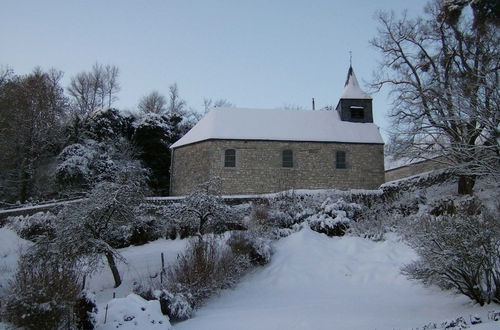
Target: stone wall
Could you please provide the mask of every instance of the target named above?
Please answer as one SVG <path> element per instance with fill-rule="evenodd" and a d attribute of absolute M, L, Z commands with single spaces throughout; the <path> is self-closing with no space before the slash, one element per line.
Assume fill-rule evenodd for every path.
<path fill-rule="evenodd" d="M 223 180 L 223 194 L 254 194 L 274 192 L 290 189 L 350 189 L 354 188 L 367 189 L 377 189 L 384 181 L 384 173 L 383 144 L 328 143 L 324 142 L 251 141 L 243 140 L 209 140 L 177 148 L 173 152 L 171 187 L 171 195 L 182 195 L 190 193 L 195 186 L 211 177 L 220 176 Z M 224 153 L 225 149 L 236 149 L 236 168 L 224 168 Z M 347 156 L 347 169 L 335 169 L 335 151 L 345 151 Z M 293 151 L 294 168 L 282 168 L 282 152 L 285 148 Z"/>
<path fill-rule="evenodd" d="M 440 169 L 447 167 L 445 164 L 437 162 L 433 160 L 425 160 L 419 162 L 396 168 L 385 171 L 385 181 L 388 182 L 415 175 Z M 436 160 L 440 160 L 437 157 Z"/>

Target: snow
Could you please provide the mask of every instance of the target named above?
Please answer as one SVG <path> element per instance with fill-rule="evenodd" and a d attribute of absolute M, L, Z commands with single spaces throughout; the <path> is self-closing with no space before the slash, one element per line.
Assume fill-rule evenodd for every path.
<path fill-rule="evenodd" d="M 344 89 L 341 95 L 341 99 L 371 99 L 370 95 L 369 95 L 361 89 L 353 69 L 350 66 L 348 73 L 348 77 L 344 87 Z"/>
<path fill-rule="evenodd" d="M 478 314 L 486 323 L 488 310 L 499 309 L 497 305 L 480 307 L 471 303 L 468 298 L 439 290 L 433 287 L 426 288 L 418 282 L 410 281 L 400 273 L 400 267 L 416 258 L 415 252 L 394 237 L 382 242 L 375 242 L 356 237 L 330 238 L 306 228 L 276 243 L 276 251 L 269 265 L 256 271 L 248 276 L 233 290 L 226 290 L 218 297 L 213 298 L 190 319 L 175 326 L 174 330 L 197 329 L 334 329 L 407 329 L 421 327 L 429 323 L 455 319 L 461 316 L 468 320 L 470 314 Z M 493 329 L 491 321 L 477 329 Z"/>
<path fill-rule="evenodd" d="M 378 126 L 373 123 L 360 123 L 341 121 L 336 111 L 315 111 L 271 109 L 217 108 L 207 114 L 185 135 L 170 147 L 175 148 L 193 143 L 211 139 L 271 140 L 276 141 L 340 142 L 365 143 L 373 143 L 382 144 L 383 142 Z"/>
<path fill-rule="evenodd" d="M 17 263 L 21 252 L 29 247 L 32 243 L 21 238 L 12 230 L 2 226 L 0 229 L 0 298 L 5 292 L 6 288 L 14 276 L 17 269 Z"/>
<path fill-rule="evenodd" d="M 97 330 L 109 330 L 120 329 L 124 330 L 135 329 L 170 329 L 170 325 L 169 318 L 161 313 L 160 304 L 158 300 L 148 301 L 135 294 L 131 294 L 124 298 L 117 298 L 110 301 L 108 305 L 107 319 L 105 324 L 100 324 L 97 328 Z"/>
<path fill-rule="evenodd" d="M 173 240 L 160 239 L 144 245 L 138 246 L 132 246 L 118 250 L 127 263 L 119 262 L 117 266 L 123 282 L 118 288 L 114 288 L 114 281 L 110 269 L 106 263 L 99 272 L 95 274 L 89 279 L 87 288 L 96 292 L 96 299 L 98 304 L 99 314 L 99 318 L 104 318 L 103 309 L 108 301 L 112 298 L 114 293 L 118 297 L 124 297 L 133 291 L 134 282 L 142 280 L 146 282 L 152 276 L 156 276 L 161 268 L 161 253 L 164 252 L 164 259 L 166 264 L 174 262 L 178 254 L 184 250 L 188 241 L 179 239 Z"/>
<path fill-rule="evenodd" d="M 54 202 L 31 206 L 27 206 L 15 208 L 11 208 L 2 210 L 0 210 L 0 214 L 4 214 L 15 213 L 22 211 L 24 211 L 40 209 L 42 210 L 57 206 L 80 202 L 84 199 L 76 199 L 64 201 Z"/>

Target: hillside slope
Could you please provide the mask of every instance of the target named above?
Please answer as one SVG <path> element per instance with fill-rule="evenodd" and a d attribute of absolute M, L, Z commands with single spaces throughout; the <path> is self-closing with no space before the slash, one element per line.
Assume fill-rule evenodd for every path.
<path fill-rule="evenodd" d="M 478 314 L 486 323 L 488 310 L 499 309 L 498 305 L 482 307 L 473 304 L 469 299 L 435 288 L 426 288 L 419 283 L 406 279 L 399 271 L 400 267 L 416 257 L 413 251 L 395 238 L 380 243 L 354 237 L 332 238 L 316 233 L 306 227 L 300 231 L 276 243 L 276 252 L 270 264 L 249 275 L 233 290 L 228 290 L 207 302 L 206 306 L 197 311 L 193 319 L 175 325 L 175 330 L 198 329 L 319 329 L 406 329 L 420 327 L 432 322 L 454 319 L 461 316 L 468 320 L 471 314 Z M 482 324 L 481 329 L 495 328 L 496 322 Z"/>

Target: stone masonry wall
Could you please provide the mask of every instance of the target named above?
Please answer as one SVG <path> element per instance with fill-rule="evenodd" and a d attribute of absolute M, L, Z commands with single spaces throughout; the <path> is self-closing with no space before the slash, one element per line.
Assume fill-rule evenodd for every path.
<path fill-rule="evenodd" d="M 254 194 L 274 192 L 290 189 L 351 189 L 355 188 L 364 189 L 377 189 L 384 181 L 383 144 L 363 144 L 311 142 L 263 141 L 228 140 L 210 140 L 174 149 L 173 156 L 171 186 L 171 195 L 182 195 L 189 194 L 196 185 L 205 181 L 210 177 L 218 176 L 223 179 L 223 194 Z M 224 168 L 224 153 L 225 149 L 236 149 L 236 168 Z M 282 168 L 282 152 L 285 148 L 293 151 L 294 168 Z M 346 151 L 347 169 L 335 169 L 335 151 Z"/>
<path fill-rule="evenodd" d="M 427 160 L 412 164 L 385 171 L 385 181 L 387 182 L 397 180 L 403 178 L 408 177 L 419 174 L 444 168 L 448 165 L 431 160 Z"/>

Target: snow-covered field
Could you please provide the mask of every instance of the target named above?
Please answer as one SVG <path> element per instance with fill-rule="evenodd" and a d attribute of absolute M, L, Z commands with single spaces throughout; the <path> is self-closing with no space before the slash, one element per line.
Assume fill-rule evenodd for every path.
<path fill-rule="evenodd" d="M 410 280 L 400 273 L 401 267 L 416 258 L 416 253 L 394 235 L 389 235 L 385 241 L 376 242 L 358 237 L 328 237 L 313 231 L 305 224 L 301 231 L 275 242 L 275 252 L 270 263 L 251 272 L 234 289 L 226 290 L 208 300 L 202 308 L 196 311 L 192 319 L 174 325 L 173 330 L 200 329 L 228 330 L 261 329 L 417 329 L 432 324 L 440 325 L 444 321 L 454 320 L 462 316 L 468 322 L 473 314 L 479 316 L 484 323 L 470 327 L 474 329 L 500 329 L 500 321 L 495 322 L 488 319 L 488 311 L 500 311 L 500 305 L 494 304 L 481 307 L 466 297 L 432 287 L 425 287 L 419 282 Z M 162 315 L 157 301 L 148 302 L 137 296 L 131 294 L 134 282 L 142 281 L 147 283 L 150 278 L 157 275 L 161 267 L 161 255 L 163 251 L 166 264 L 174 262 L 178 254 L 185 249 L 187 241 L 161 239 L 141 246 L 133 246 L 119 250 L 127 263 L 117 263 L 123 282 L 118 289 L 113 288 L 113 280 L 107 264 L 87 282 L 87 289 L 94 290 L 99 310 L 97 329 L 103 330 L 116 329 L 116 325 L 123 324 L 117 329 L 169 329 L 168 317 Z M 17 259 L 20 251 L 32 243 L 19 238 L 14 231 L 7 228 L 0 228 L 0 294 L 15 273 Z M 453 187 L 449 185 L 440 185 L 427 188 L 428 196 L 451 196 Z M 482 187 L 477 192 L 485 202 L 494 203 L 488 200 L 491 190 Z M 108 305 L 107 322 L 103 323 Z M 0 330 L 7 326 L 0 322 Z"/>

